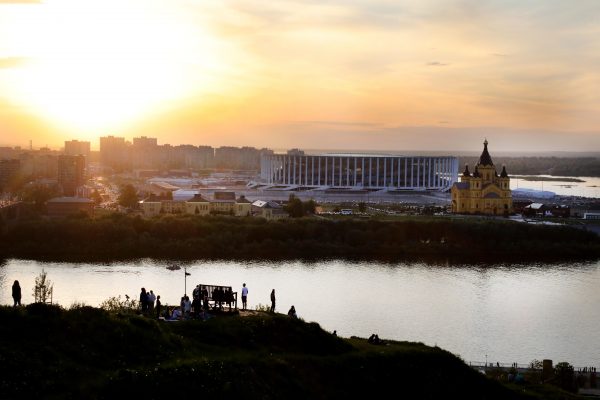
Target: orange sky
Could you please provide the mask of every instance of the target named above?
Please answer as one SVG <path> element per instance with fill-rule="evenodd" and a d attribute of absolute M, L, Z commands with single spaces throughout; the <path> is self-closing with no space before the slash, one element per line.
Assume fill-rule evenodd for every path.
<path fill-rule="evenodd" d="M 415 150 L 478 150 L 484 136 L 499 150 L 554 150 L 591 151 L 600 147 L 600 1 L 565 2 L 556 0 L 534 1 L 333 0 L 328 2 L 312 0 L 245 1 L 67 0 L 0 0 L 0 145 L 47 145 L 59 148 L 65 139 L 86 139 L 96 146 L 98 135 L 159 137 L 159 143 L 315 148 Z"/>

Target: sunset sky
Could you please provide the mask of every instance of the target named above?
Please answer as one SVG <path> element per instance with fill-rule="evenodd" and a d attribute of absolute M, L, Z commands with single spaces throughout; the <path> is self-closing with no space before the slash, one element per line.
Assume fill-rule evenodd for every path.
<path fill-rule="evenodd" d="M 65 139 L 91 140 L 95 148 L 101 135 L 158 137 L 160 143 L 347 149 L 411 150 L 430 149 L 454 151 L 479 149 L 485 136 L 496 150 L 552 150 L 585 151 L 600 149 L 600 1 L 431 0 L 243 0 L 163 1 L 147 0 L 0 0 L 0 145 L 26 145 L 60 147 Z"/>

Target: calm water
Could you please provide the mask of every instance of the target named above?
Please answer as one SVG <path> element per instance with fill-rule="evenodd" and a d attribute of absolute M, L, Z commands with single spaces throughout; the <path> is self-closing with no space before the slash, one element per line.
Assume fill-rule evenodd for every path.
<path fill-rule="evenodd" d="M 463 357 L 467 361 L 490 361 L 527 363 L 533 359 L 551 358 L 555 361 L 569 361 L 577 366 L 600 365 L 600 262 L 583 264 L 523 266 L 518 265 L 483 268 L 475 266 L 451 267 L 416 264 L 389 265 L 374 263 L 351 264 L 339 261 L 310 264 L 298 263 L 277 263 L 196 262 L 188 266 L 187 293 L 198 283 L 233 285 L 239 292 L 244 281 L 249 288 L 249 305 L 252 309 L 259 303 L 268 304 L 271 289 L 276 288 L 278 312 L 286 312 L 293 303 L 302 319 L 319 322 L 328 331 L 336 329 L 340 335 L 366 337 L 375 332 L 381 337 L 435 344 Z M 34 279 L 44 268 L 54 285 L 54 301 L 66 307 L 76 301 L 96 306 L 111 296 L 128 294 L 137 298 L 142 285 L 160 295 L 164 303 L 176 304 L 184 289 L 184 271 L 168 271 L 165 264 L 148 261 L 107 265 L 51 263 L 12 260 L 0 266 L 0 302 L 12 305 L 11 286 L 15 278 L 21 282 L 24 303 L 31 302 Z"/>
<path fill-rule="evenodd" d="M 510 183 L 511 189 L 523 188 L 550 191 L 556 193 L 557 195 L 570 196 L 577 196 L 591 198 L 600 198 L 600 178 L 596 177 L 561 177 L 566 179 L 572 178 L 582 180 L 585 182 L 548 181 L 528 181 L 511 177 Z M 545 175 L 531 176 L 533 177 L 546 177 L 556 179 L 561 178 L 556 176 Z"/>

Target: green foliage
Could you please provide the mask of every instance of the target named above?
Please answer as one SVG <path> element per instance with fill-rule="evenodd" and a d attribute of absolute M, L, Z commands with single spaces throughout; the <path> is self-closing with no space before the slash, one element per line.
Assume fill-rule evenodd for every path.
<path fill-rule="evenodd" d="M 41 212 L 45 211 L 45 206 L 46 202 L 52 198 L 59 196 L 60 192 L 56 186 L 52 186 L 37 184 L 31 184 L 33 185 L 26 186 L 21 193 L 21 197 L 23 201 L 33 203 L 36 211 Z"/>
<path fill-rule="evenodd" d="M 101 303 L 100 308 L 108 312 L 115 313 L 136 313 L 139 308 L 138 301 L 134 300 L 127 295 L 126 294 L 124 299 L 121 298 L 121 295 L 115 297 L 111 297 Z"/>
<path fill-rule="evenodd" d="M 396 261 L 407 260 L 466 263 L 473 262 L 506 262 L 547 261 L 597 259 L 600 255 L 600 238 L 591 232 L 564 226 L 535 225 L 486 219 L 410 218 L 394 221 L 363 220 L 359 219 L 330 220 L 307 218 L 268 222 L 261 218 L 240 218 L 224 216 L 167 215 L 149 219 L 112 213 L 108 216 L 92 219 L 24 220 L 6 226 L 0 234 L 0 254 L 6 257 L 46 260 L 80 260 L 111 261 L 144 258 L 192 260 L 197 259 L 298 259 L 311 260 L 332 259 Z"/>
<path fill-rule="evenodd" d="M 537 370 L 541 370 L 543 367 L 543 362 L 539 360 L 535 359 L 529 363 L 529 368 L 532 369 Z"/>
<path fill-rule="evenodd" d="M 577 385 L 575 380 L 574 369 L 572 365 L 567 362 L 560 362 L 556 364 L 554 369 L 556 380 L 556 384 L 563 389 L 572 392 L 577 392 Z"/>
<path fill-rule="evenodd" d="M 311 214 L 315 214 L 317 205 L 317 203 L 312 199 L 309 200 L 303 203 L 303 206 L 306 213 Z"/>
<path fill-rule="evenodd" d="M 287 203 L 284 207 L 285 211 L 293 218 L 299 218 L 304 216 L 304 209 L 302 201 L 298 198 L 292 194 L 290 195 Z"/>
<path fill-rule="evenodd" d="M 363 213 L 366 212 L 366 203 L 364 202 L 359 202 L 358 204 L 358 208 L 359 212 Z"/>
<path fill-rule="evenodd" d="M 101 204 L 103 200 L 102 197 L 98 191 L 99 190 L 94 190 L 91 195 L 91 200 L 96 204 L 94 205 L 99 205 Z"/>
<path fill-rule="evenodd" d="M 314 214 L 316 210 L 317 203 L 313 199 L 303 202 L 293 194 L 291 194 L 286 205 L 284 206 L 284 210 L 293 218 L 299 218 L 304 216 L 308 214 Z"/>
<path fill-rule="evenodd" d="M 258 311 L 265 312 L 269 312 L 270 310 L 270 305 L 260 303 L 255 306 L 255 310 Z"/>
<path fill-rule="evenodd" d="M 120 192 L 118 199 L 118 204 L 124 207 L 133 208 L 137 207 L 138 201 L 136 190 L 131 184 L 127 184 L 121 187 Z"/>
<path fill-rule="evenodd" d="M 53 283 L 47 279 L 47 273 L 43 270 L 35 279 L 35 283 L 33 293 L 35 303 L 45 303 L 52 302 L 53 290 Z"/>

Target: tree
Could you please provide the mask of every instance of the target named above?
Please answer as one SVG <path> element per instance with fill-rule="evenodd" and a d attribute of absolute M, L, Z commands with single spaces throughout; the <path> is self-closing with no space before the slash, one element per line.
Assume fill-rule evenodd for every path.
<path fill-rule="evenodd" d="M 124 207 L 133 208 L 137 206 L 138 200 L 136 189 L 130 183 L 121 187 L 120 196 L 119 194 L 118 201 L 119 205 Z"/>
<path fill-rule="evenodd" d="M 574 367 L 567 362 L 559 362 L 555 367 L 556 382 L 562 389 L 573 392 L 577 391 L 576 383 L 574 377 Z"/>
<path fill-rule="evenodd" d="M 91 195 L 90 197 L 93 202 L 94 200 L 95 205 L 99 205 L 101 204 L 103 200 L 101 195 L 99 194 L 98 190 L 94 190 Z"/>
<path fill-rule="evenodd" d="M 26 187 L 21 194 L 23 201 L 28 202 L 34 203 L 34 208 L 38 211 L 43 211 L 45 207 L 45 203 L 52 198 L 58 196 L 59 194 L 58 188 L 44 185 L 37 184 Z"/>
<path fill-rule="evenodd" d="M 304 212 L 306 213 L 315 214 L 316 210 L 317 203 L 312 199 L 306 201 L 303 206 L 304 206 Z"/>
<path fill-rule="evenodd" d="M 288 202 L 284 208 L 287 213 L 293 218 L 299 218 L 303 216 L 304 214 L 304 209 L 302 201 L 295 196 L 296 195 L 291 194 L 289 197 Z"/>
<path fill-rule="evenodd" d="M 43 269 L 39 276 L 35 277 L 34 295 L 35 303 L 45 303 L 49 302 L 52 303 L 53 291 L 53 283 L 47 279 L 47 274 Z"/>

